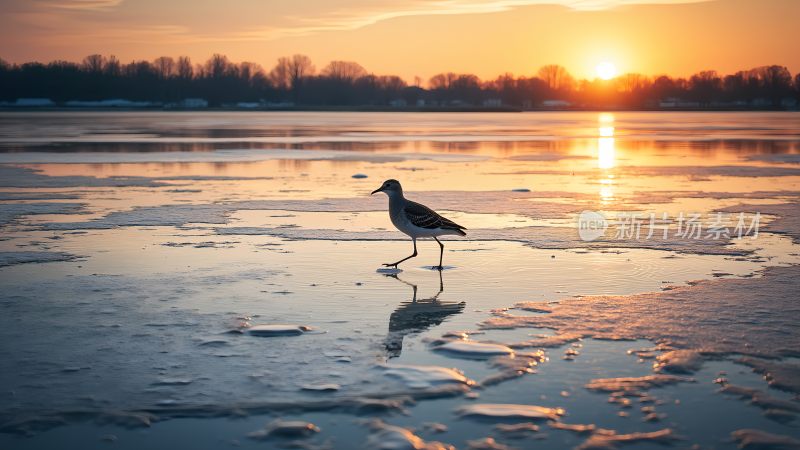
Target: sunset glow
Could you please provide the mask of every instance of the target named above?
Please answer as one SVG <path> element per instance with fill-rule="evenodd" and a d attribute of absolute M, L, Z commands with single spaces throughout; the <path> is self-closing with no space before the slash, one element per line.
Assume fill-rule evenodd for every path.
<path fill-rule="evenodd" d="M 725 74 L 766 64 L 784 64 L 793 74 L 800 70 L 800 53 L 789 37 L 795 34 L 795 18 L 800 16 L 800 2 L 789 0 L 742 1 L 644 0 L 600 0 L 580 2 L 560 0 L 502 1 L 485 2 L 458 0 L 449 2 L 384 0 L 375 2 L 310 0 L 302 3 L 240 0 L 225 3 L 188 1 L 122 0 L 89 1 L 69 0 L 40 1 L 9 0 L 0 5 L 0 58 L 11 63 L 58 60 L 77 61 L 90 54 L 114 55 L 123 62 L 154 59 L 161 56 L 188 56 L 197 64 L 220 52 L 234 61 L 251 61 L 269 70 L 279 57 L 300 53 L 309 56 L 320 69 L 333 60 L 356 61 L 370 73 L 398 75 L 411 84 L 416 76 L 426 80 L 440 72 L 471 73 L 485 80 L 506 72 L 530 76 L 545 64 L 560 64 L 575 78 L 611 77 L 609 69 L 624 62 L 625 72 L 686 77 L 698 71 L 712 69 Z M 596 72 L 596 66 L 604 61 L 602 74 Z M 748 33 L 740 28 L 746 22 Z"/>
<path fill-rule="evenodd" d="M 800 58 L 796 42 L 800 0 L 0 0 L 0 342 L 0 450 L 78 449 L 289 448 L 336 450 L 398 448 L 461 449 L 715 448 L 798 448 L 800 316 Z"/>
<path fill-rule="evenodd" d="M 604 61 L 597 65 L 595 69 L 597 77 L 603 80 L 609 80 L 617 76 L 618 72 L 616 67 L 612 62 Z"/>

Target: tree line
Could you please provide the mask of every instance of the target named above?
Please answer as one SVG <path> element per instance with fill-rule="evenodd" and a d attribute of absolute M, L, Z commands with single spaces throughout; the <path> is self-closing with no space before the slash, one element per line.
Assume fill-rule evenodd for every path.
<path fill-rule="evenodd" d="M 46 98 L 60 104 L 70 101 L 98 101 L 108 99 L 120 99 L 161 104 L 176 104 L 188 98 L 204 99 L 211 106 L 222 106 L 245 102 L 271 105 L 336 107 L 375 106 L 414 107 L 418 106 L 538 108 L 544 106 L 588 108 L 632 108 L 687 107 L 776 108 L 795 107 L 800 101 L 800 74 L 793 76 L 786 67 L 776 65 L 764 66 L 725 75 L 712 70 L 699 72 L 687 78 L 675 78 L 663 75 L 654 77 L 633 73 L 622 75 L 610 80 L 577 80 L 559 65 L 545 65 L 533 76 L 501 75 L 492 80 L 482 80 L 473 74 L 443 73 L 431 77 L 425 84 L 417 77 L 411 85 L 399 76 L 371 74 L 355 61 L 332 61 L 318 71 L 310 58 L 302 54 L 279 58 L 274 67 L 268 71 L 253 62 L 236 63 L 217 53 L 201 64 L 195 64 L 187 57 L 159 57 L 152 61 L 134 61 L 124 64 L 117 58 L 96 54 L 85 57 L 80 63 L 59 60 L 48 63 L 35 62 L 12 64 L 0 59 L 0 101 L 12 103 L 21 98 Z"/>

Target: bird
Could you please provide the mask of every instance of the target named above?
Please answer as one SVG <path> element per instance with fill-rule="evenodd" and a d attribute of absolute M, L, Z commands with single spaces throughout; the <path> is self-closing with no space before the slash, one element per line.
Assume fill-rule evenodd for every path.
<path fill-rule="evenodd" d="M 401 184 L 395 178 L 384 181 L 381 187 L 373 191 L 370 195 L 383 191 L 389 197 L 389 213 L 391 221 L 398 230 L 411 237 L 413 245 L 413 254 L 394 263 L 383 264 L 384 266 L 397 268 L 399 264 L 418 255 L 416 241 L 419 238 L 431 237 L 440 245 L 440 254 L 439 265 L 433 268 L 443 270 L 442 264 L 444 245 L 437 237 L 445 235 L 455 235 L 466 236 L 466 228 L 440 215 L 428 207 L 405 198 Z"/>

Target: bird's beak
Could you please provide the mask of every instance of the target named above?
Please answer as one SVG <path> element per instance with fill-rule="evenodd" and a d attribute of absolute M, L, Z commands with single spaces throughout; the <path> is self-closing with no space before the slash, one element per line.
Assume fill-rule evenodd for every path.
<path fill-rule="evenodd" d="M 372 191 L 370 195 L 372 195 L 378 192 L 381 192 L 382 191 L 382 187 L 377 189 L 373 191 Z"/>

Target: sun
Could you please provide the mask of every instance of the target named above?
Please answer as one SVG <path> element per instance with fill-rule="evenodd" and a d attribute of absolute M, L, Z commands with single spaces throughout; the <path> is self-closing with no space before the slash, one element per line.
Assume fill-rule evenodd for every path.
<path fill-rule="evenodd" d="M 617 70 L 616 66 L 612 63 L 608 61 L 603 61 L 597 65 L 595 69 L 597 77 L 603 80 L 609 80 L 617 76 Z"/>

